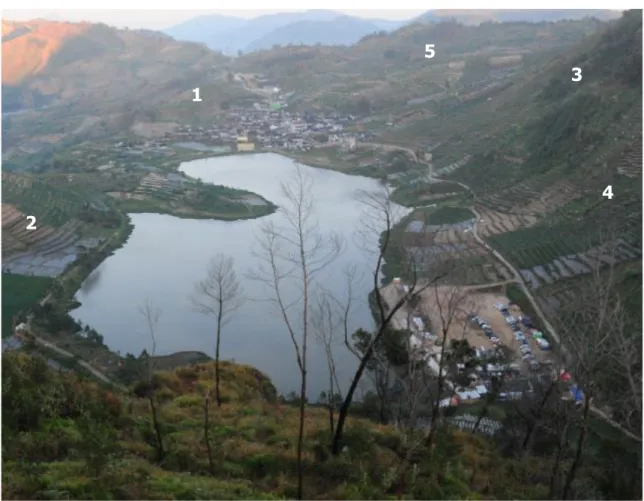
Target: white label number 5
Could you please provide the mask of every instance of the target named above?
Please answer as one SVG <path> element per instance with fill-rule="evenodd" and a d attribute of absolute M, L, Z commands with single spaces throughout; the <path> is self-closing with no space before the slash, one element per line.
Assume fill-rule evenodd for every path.
<path fill-rule="evenodd" d="M 571 69 L 573 70 L 574 76 L 572 77 L 572 81 L 574 82 L 578 82 L 582 80 L 582 72 L 581 68 L 575 67 Z"/>
<path fill-rule="evenodd" d="M 425 47 L 426 54 L 425 52 L 425 58 L 433 58 L 435 55 L 435 49 L 434 51 L 435 44 L 426 44 Z"/>

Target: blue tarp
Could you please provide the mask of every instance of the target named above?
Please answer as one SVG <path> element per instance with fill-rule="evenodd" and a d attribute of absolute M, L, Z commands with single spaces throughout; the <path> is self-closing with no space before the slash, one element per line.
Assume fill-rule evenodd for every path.
<path fill-rule="evenodd" d="M 576 385 L 572 385 L 571 387 L 571 391 L 573 398 L 576 402 L 582 402 L 584 399 L 584 395 L 582 390 Z"/>

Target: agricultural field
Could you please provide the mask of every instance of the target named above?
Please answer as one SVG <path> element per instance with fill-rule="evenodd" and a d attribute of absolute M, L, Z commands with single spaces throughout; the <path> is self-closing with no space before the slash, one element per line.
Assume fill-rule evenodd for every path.
<path fill-rule="evenodd" d="M 2 273 L 2 332 L 5 337 L 12 335 L 12 327 L 13 317 L 20 312 L 24 312 L 44 297 L 52 282 L 52 278 L 42 277 L 34 277 Z"/>
<path fill-rule="evenodd" d="M 548 218 L 532 226 L 494 235 L 488 235 L 488 242 L 516 266 L 533 289 L 564 279 L 588 273 L 600 263 L 609 264 L 641 259 L 641 199 L 636 190 L 628 191 L 622 183 L 616 184 L 613 189 L 619 189 L 621 197 L 610 200 L 597 195 L 576 199 L 549 214 Z"/>
<path fill-rule="evenodd" d="M 459 195 L 463 195 L 466 191 L 464 187 L 455 183 L 444 182 L 424 183 L 419 182 L 417 183 L 410 183 L 402 185 L 393 191 L 392 196 L 392 200 L 400 205 L 411 207 L 426 204 L 434 201 L 443 200 L 449 197 Z"/>
<path fill-rule="evenodd" d="M 445 206 L 437 209 L 427 208 L 417 210 L 401 222 L 395 231 L 399 232 L 400 248 L 392 248 L 387 259 L 387 276 L 399 276 L 406 278 L 404 270 L 399 263 L 413 261 L 418 273 L 423 276 L 435 269 L 438 264 L 453 267 L 448 278 L 449 283 L 457 283 L 463 285 L 480 285 L 502 283 L 512 279 L 513 274 L 507 267 L 493 257 L 491 252 L 475 238 L 472 232 L 474 217 L 468 209 Z"/>
<path fill-rule="evenodd" d="M 41 179 L 33 176 L 2 172 L 2 186 L 3 202 L 15 206 L 18 210 L 25 211 L 25 215 L 33 215 L 40 225 L 58 228 L 79 215 L 88 202 L 75 190 L 52 185 Z"/>
<path fill-rule="evenodd" d="M 3 173 L 2 178 L 3 195 L 2 214 L 2 245 L 3 271 L 30 276 L 53 277 L 60 275 L 83 252 L 98 246 L 102 240 L 100 236 L 103 229 L 114 228 L 117 223 L 114 212 L 103 203 L 101 193 L 86 191 L 74 185 L 74 176 L 38 176 Z"/>
<path fill-rule="evenodd" d="M 500 212 L 477 206 L 476 209 L 480 216 L 477 227 L 478 233 L 481 237 L 486 238 L 495 235 L 510 232 L 522 228 L 529 227 L 536 223 L 537 219 L 534 215 L 523 215 Z"/>

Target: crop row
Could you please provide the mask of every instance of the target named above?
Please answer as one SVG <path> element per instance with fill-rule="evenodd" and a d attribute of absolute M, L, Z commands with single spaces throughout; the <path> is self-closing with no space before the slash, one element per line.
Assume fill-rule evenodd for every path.
<path fill-rule="evenodd" d="M 3 177 L 3 201 L 16 205 L 24 214 L 36 216 L 37 224 L 58 227 L 73 218 L 82 210 L 86 203 L 82 196 L 71 190 L 53 186 L 47 183 L 33 180 L 26 176 L 19 176 L 13 175 L 8 178 Z"/>

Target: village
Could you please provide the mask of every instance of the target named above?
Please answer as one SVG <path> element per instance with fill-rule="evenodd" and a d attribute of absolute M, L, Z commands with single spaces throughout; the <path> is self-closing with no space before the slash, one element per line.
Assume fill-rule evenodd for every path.
<path fill-rule="evenodd" d="M 220 154 L 266 150 L 308 151 L 317 146 L 337 146 L 354 150 L 358 141 L 367 141 L 373 137 L 373 133 L 356 131 L 360 128 L 353 116 L 336 114 L 292 113 L 285 109 L 287 104 L 273 103 L 255 103 L 252 109 L 239 108 L 229 110 L 225 119 L 219 123 L 206 126 L 181 125 L 157 138 L 118 141 L 114 146 L 117 154 L 123 157 L 134 157 L 146 154 L 155 154 L 163 156 L 174 156 L 176 148 L 199 151 L 210 154 Z"/>

